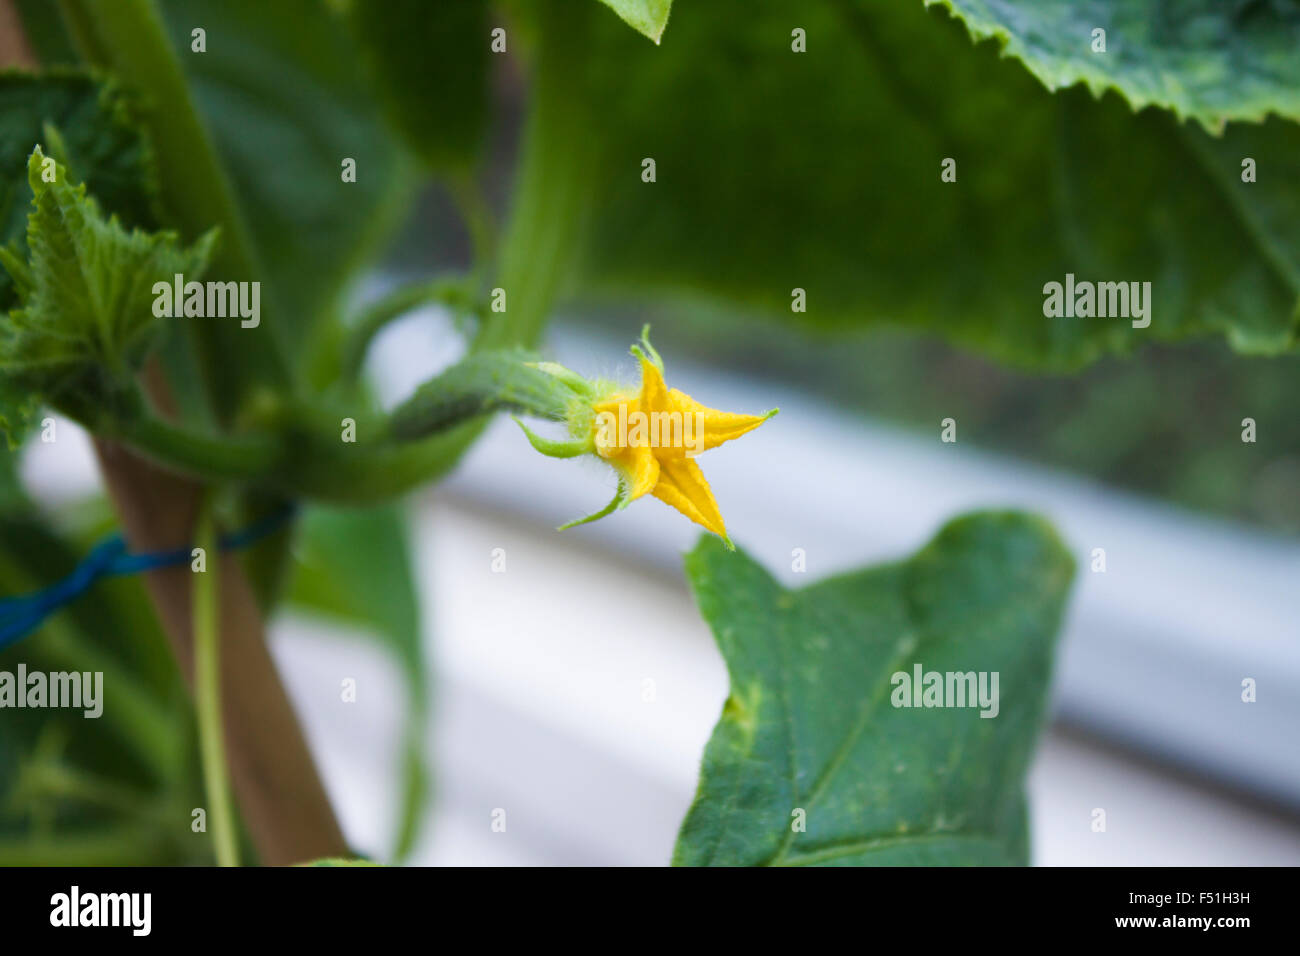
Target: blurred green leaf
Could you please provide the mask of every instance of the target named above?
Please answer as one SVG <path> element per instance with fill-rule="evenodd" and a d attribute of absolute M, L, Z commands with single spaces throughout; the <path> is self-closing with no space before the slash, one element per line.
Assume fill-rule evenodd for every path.
<path fill-rule="evenodd" d="M 7 448 L 0 446 L 0 517 L 24 513 L 33 507 L 23 488 L 19 471 L 22 452 L 11 446 Z M 12 436 L 16 425 L 12 409 L 17 406 L 18 420 L 25 420 L 33 415 L 32 409 L 23 407 L 24 397 L 19 393 L 6 393 L 5 387 L 0 386 L 0 430 L 4 430 L 7 435 Z"/>
<path fill-rule="evenodd" d="M 79 61 L 72 41 L 66 30 L 58 3 L 52 3 L 47 0 L 14 0 L 14 5 L 18 12 L 25 35 L 38 63 L 46 67 L 57 65 L 72 66 Z"/>
<path fill-rule="evenodd" d="M 4 459 L 4 464 L 0 466 L 0 510 L 4 510 L 17 501 L 20 491 L 16 467 L 16 453 L 20 447 L 39 410 L 39 402 L 32 393 L 10 378 L 0 378 L 0 433 L 4 437 L 3 447 L 0 451 Z"/>
<path fill-rule="evenodd" d="M 407 725 L 402 745 L 403 783 L 395 856 L 398 860 L 408 853 L 418 835 L 419 816 L 428 790 L 424 743 L 428 711 L 428 684 L 421 636 L 419 602 L 402 510 L 395 506 L 348 509 L 312 507 L 302 517 L 296 554 L 296 567 L 288 599 L 302 609 L 318 612 L 359 628 L 382 641 L 397 659 L 407 684 Z"/>
<path fill-rule="evenodd" d="M 1017 58 L 1051 90 L 1083 82 L 1097 95 L 1109 89 L 1117 90 L 1137 109 L 1150 105 L 1172 109 L 1179 118 L 1194 117 L 1213 130 L 1232 120 L 1262 121 L 1270 112 L 1300 120 L 1300 7 L 1291 0 L 1190 0 L 1174 5 L 1155 0 L 925 0 L 926 4 L 946 7 L 963 20 L 974 39 L 996 38 L 1005 55 Z M 1094 30 L 1104 30 L 1104 48 L 1094 49 Z"/>
<path fill-rule="evenodd" d="M 139 579 L 123 578 L 102 581 L 16 644 L 0 652 L 0 670 L 14 672 L 20 662 L 30 671 L 102 671 L 103 715 L 87 720 L 79 710 L 6 709 L 0 724 L 0 865 L 190 864 L 211 862 L 210 840 L 190 829 L 190 810 L 201 803 L 190 700 Z M 89 541 L 68 544 L 36 517 L 0 518 L 0 595 L 25 594 L 50 585 L 75 568 Z"/>
<path fill-rule="evenodd" d="M 460 0 L 431 4 L 424 0 L 353 0 L 350 19 L 389 120 L 419 157 L 433 169 L 460 172 L 468 170 L 477 158 L 487 125 L 489 34 L 486 0 Z"/>
<path fill-rule="evenodd" d="M 1233 125 L 1221 141 L 1153 109 L 1137 115 L 1116 95 L 1096 101 L 1082 87 L 1052 95 L 1017 62 L 999 58 L 994 44 L 972 45 L 964 28 L 944 11 L 927 12 L 918 4 L 808 0 L 793 17 L 785 4 L 757 0 L 721 31 L 722 3 L 697 0 L 674 13 L 671 44 L 652 48 L 606 17 L 592 17 L 584 61 L 554 63 L 578 90 L 573 114 L 599 117 L 581 137 L 600 169 L 588 179 L 593 211 L 580 290 L 599 301 L 636 294 L 666 304 L 702 298 L 760 310 L 821 331 L 884 323 L 932 332 L 1005 361 L 1064 370 L 1148 343 L 1220 334 L 1242 351 L 1273 354 L 1294 347 L 1300 325 L 1300 199 L 1288 176 L 1300 147 L 1300 126 L 1273 118 L 1261 127 Z M 1152 282 L 1151 325 L 1143 330 L 1122 319 L 1044 317 L 1044 284 L 1064 281 L 1068 272 L 1085 281 Z M 791 52 L 792 23 L 807 31 L 807 53 Z M 1258 182 L 1241 181 L 1244 157 L 1257 163 Z M 805 289 L 807 313 L 792 313 L 794 289 Z M 941 180 L 942 163 L 955 159 L 956 182 Z M 656 160 L 655 182 L 641 179 L 646 158 Z M 578 18 L 590 7 L 566 4 L 562 12 Z"/>
<path fill-rule="evenodd" d="M 665 29 L 672 5 L 672 0 L 600 0 L 607 6 L 616 12 L 623 21 L 658 44 Z"/>
<path fill-rule="evenodd" d="M 409 162 L 387 133 L 372 95 L 358 80 L 358 50 L 343 22 L 318 0 L 162 0 L 162 10 L 200 110 L 224 162 L 252 234 L 259 260 L 275 283 L 279 338 L 301 362 L 308 355 L 301 338 L 330 310 L 349 279 L 387 239 L 407 208 L 413 184 Z M 206 53 L 191 52 L 191 29 L 206 30 Z M 343 160 L 356 161 L 356 182 L 342 181 Z"/>
<path fill-rule="evenodd" d="M 949 522 L 925 548 L 906 561 L 843 575 L 797 591 L 786 591 L 744 553 L 728 553 L 718 540 L 705 537 L 685 559 L 688 578 L 728 666 L 731 690 L 703 759 L 698 792 L 680 833 L 673 862 L 685 865 L 889 865 L 1024 864 L 1029 861 L 1023 780 L 1045 710 L 1054 645 L 1074 562 L 1048 524 L 1017 513 L 977 513 Z M 979 707 L 912 708 L 892 705 L 901 688 L 892 677 L 920 666 L 927 672 L 983 673 L 998 673 L 996 716 L 984 718 Z M 795 829 L 802 809 L 806 830 Z"/>

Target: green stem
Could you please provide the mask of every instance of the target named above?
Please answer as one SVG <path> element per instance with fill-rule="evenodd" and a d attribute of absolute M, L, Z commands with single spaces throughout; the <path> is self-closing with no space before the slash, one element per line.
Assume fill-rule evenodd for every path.
<path fill-rule="evenodd" d="M 153 417 L 137 406 L 124 421 L 86 411 L 79 418 L 92 432 L 125 443 L 159 466 L 200 479 L 239 482 L 287 495 L 351 503 L 368 503 L 394 496 L 444 473 L 491 412 L 506 410 L 554 421 L 569 420 L 573 403 L 584 398 L 569 380 L 531 364 L 530 354 L 518 349 L 470 355 L 435 377 L 389 414 L 355 419 L 355 441 L 344 441 L 339 413 L 296 402 L 264 405 L 256 433 L 238 436 L 213 436 Z"/>
<path fill-rule="evenodd" d="M 340 440 L 339 420 L 299 408 L 278 430 L 257 435 L 227 438 L 209 435 L 146 415 L 123 422 L 81 422 L 98 435 L 122 442 L 159 467 L 201 481 L 221 480 L 260 486 L 282 494 L 345 503 L 374 503 L 405 491 L 444 472 L 454 462 L 445 449 L 466 440 L 464 426 L 452 421 L 443 421 L 444 432 L 422 440 L 394 443 L 386 417 L 360 421 L 356 430 L 365 440 L 347 444 Z M 477 430 L 477 421 L 468 426 Z"/>
<path fill-rule="evenodd" d="M 412 396 L 392 411 L 389 417 L 389 433 L 398 440 L 418 439 L 447 429 L 466 420 L 496 411 L 512 411 L 554 421 L 563 421 L 578 393 L 561 379 L 532 365 L 530 355 L 521 349 L 469 355 L 418 388 Z"/>
<path fill-rule="evenodd" d="M 391 322 L 419 307 L 430 304 L 441 304 L 463 310 L 471 305 L 471 294 L 466 280 L 441 278 L 400 287 L 385 295 L 366 309 L 350 330 L 344 343 L 340 377 L 346 382 L 354 382 L 359 376 L 367 352 L 375 336 Z"/>
<path fill-rule="evenodd" d="M 285 446 L 296 446 L 297 456 L 283 456 L 274 451 L 276 445 L 270 441 L 228 442 L 153 419 L 143 420 L 116 433 L 135 450 L 161 467 L 197 478 L 215 478 L 260 484 L 288 495 L 338 503 L 365 504 L 381 502 L 441 476 L 455 461 L 454 452 L 476 435 L 482 423 L 476 419 L 465 422 L 447 423 L 444 431 L 420 440 L 397 443 L 388 440 L 386 419 L 357 425 L 361 435 L 376 434 L 376 439 L 349 444 L 340 441 L 338 428 L 315 429 L 309 434 L 300 433 Z M 288 473 L 276 470 L 275 462 L 287 461 Z"/>
<path fill-rule="evenodd" d="M 574 66 L 583 62 L 588 40 L 584 16 L 549 16 L 544 4 L 537 14 L 541 33 L 537 45 L 531 107 L 509 224 L 501 246 L 497 285 L 507 292 L 507 311 L 488 316 L 474 347 L 479 350 L 535 346 L 562 287 L 571 277 L 587 218 L 595 145 L 599 140 L 582 85 L 583 70 Z"/>
<path fill-rule="evenodd" d="M 473 253 L 474 266 L 473 271 L 475 279 L 481 279 L 485 271 L 494 260 L 497 240 L 496 225 L 491 209 L 477 181 L 470 174 L 454 178 L 449 185 L 449 189 L 470 237 Z"/>
<path fill-rule="evenodd" d="M 400 443 L 381 443 L 375 447 L 359 443 L 340 447 L 352 450 L 332 458 L 329 467 L 312 467 L 293 477 L 292 485 L 301 495 L 340 504 L 371 504 L 391 499 L 429 482 L 438 480 L 452 468 L 460 454 L 482 430 L 482 418 L 474 418 L 423 439 Z"/>
<path fill-rule="evenodd" d="M 548 16 L 545 8 L 537 14 L 543 36 L 539 39 L 530 113 L 509 222 L 501 242 L 496 284 L 506 291 L 506 313 L 488 313 L 470 349 L 473 353 L 536 345 L 562 287 L 571 276 L 587 217 L 596 125 L 585 105 L 586 99 L 573 64 L 582 62 L 588 39 L 580 18 Z M 374 456 L 372 469 L 357 469 L 346 490 L 365 499 L 401 493 L 425 481 L 435 480 L 450 470 L 482 431 L 484 418 Z"/>
<path fill-rule="evenodd" d="M 205 570 L 195 573 L 192 601 L 194 648 L 195 655 L 194 672 L 196 706 L 204 780 L 218 866 L 238 866 L 236 834 L 225 755 L 224 734 L 221 711 L 218 603 L 220 557 L 216 544 L 216 536 L 209 502 L 205 500 L 200 510 L 196 530 L 196 544 L 204 553 Z"/>
<path fill-rule="evenodd" d="M 209 435 L 147 415 L 97 430 L 104 436 L 123 441 L 156 463 L 202 480 L 217 481 L 256 482 L 270 477 L 279 455 L 276 443 L 265 437 L 227 438 Z"/>
<path fill-rule="evenodd" d="M 106 71 L 140 94 L 149 107 L 142 116 L 157 162 L 163 208 L 190 242 L 214 226 L 221 227 L 221 238 L 210 272 L 224 280 L 251 281 L 261 279 L 245 222 L 210 137 L 196 109 L 179 60 L 168 39 L 155 0 L 59 0 L 62 14 L 84 60 Z M 192 323 L 201 367 L 216 418 L 224 427 L 234 419 L 246 394 L 258 383 L 283 387 L 290 384 L 290 374 L 273 333 L 273 321 L 251 331 L 226 323 Z M 249 339 L 263 331 L 257 342 Z"/>

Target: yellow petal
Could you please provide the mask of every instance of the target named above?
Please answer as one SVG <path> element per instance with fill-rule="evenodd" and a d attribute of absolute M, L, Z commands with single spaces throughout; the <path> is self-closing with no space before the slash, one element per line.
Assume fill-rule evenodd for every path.
<path fill-rule="evenodd" d="M 592 439 L 597 453 L 601 458 L 611 459 L 618 456 L 624 449 L 619 432 L 619 420 L 630 420 L 638 404 L 636 398 L 619 394 L 592 405 L 593 417 L 593 434 Z M 622 419 L 619 411 L 623 411 Z"/>
<path fill-rule="evenodd" d="M 682 448 L 673 447 L 660 449 L 661 457 L 681 458 L 717 447 L 756 428 L 770 418 L 772 413 L 761 415 L 749 415 L 725 412 L 705 406 L 678 390 L 674 389 L 668 394 L 673 410 L 682 413 L 683 426 L 689 439 Z"/>
<path fill-rule="evenodd" d="M 643 356 L 640 361 L 642 376 L 642 386 L 639 398 L 639 408 L 645 412 L 666 411 L 672 410 L 668 391 L 663 379 L 662 374 L 656 366 Z"/>
<path fill-rule="evenodd" d="M 648 445 L 629 447 L 615 459 L 610 459 L 625 475 L 628 486 L 628 501 L 635 500 L 655 488 L 661 473 L 660 463 Z"/>
<path fill-rule="evenodd" d="M 636 396 L 619 393 L 610 396 L 598 402 L 592 403 L 591 408 L 597 414 L 604 412 L 609 412 L 617 416 L 620 406 L 626 405 L 630 408 L 636 407 L 637 400 Z"/>
<path fill-rule="evenodd" d="M 661 462 L 658 482 L 654 488 L 654 496 L 676 509 L 693 521 L 723 538 L 727 537 L 724 524 L 711 490 L 698 465 L 692 459 L 666 459 Z"/>

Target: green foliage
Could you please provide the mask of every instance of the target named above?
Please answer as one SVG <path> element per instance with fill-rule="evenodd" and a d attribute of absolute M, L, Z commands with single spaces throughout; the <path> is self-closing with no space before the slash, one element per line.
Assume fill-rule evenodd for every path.
<path fill-rule="evenodd" d="M 1137 109 L 1150 105 L 1171 109 L 1179 118 L 1194 117 L 1213 130 L 1232 120 L 1262 121 L 1270 112 L 1300 121 L 1300 8 L 1291 0 L 1247 0 L 1230 4 L 1217 0 L 1193 0 L 1173 5 L 1155 0 L 925 0 L 926 4 L 947 7 L 963 20 L 975 39 L 997 38 L 1006 55 L 1019 59 L 1050 91 L 1082 82 L 1098 95 L 1109 89 L 1117 90 Z M 1105 30 L 1105 52 L 1093 52 L 1093 29 Z"/>
<path fill-rule="evenodd" d="M 1025 864 L 1028 856 L 1023 780 L 1043 716 L 1055 642 L 1074 562 L 1049 525 L 1017 513 L 978 513 L 954 520 L 911 559 L 837 577 L 797 591 L 785 590 L 744 553 L 730 553 L 715 539 L 703 538 L 686 560 L 686 572 L 727 664 L 732 690 L 705 753 L 697 797 L 682 826 L 673 862 L 688 865 L 886 865 Z M 892 675 L 918 665 L 937 672 L 999 672 L 999 710 L 994 718 L 981 717 L 979 708 L 907 708 L 891 706 Z M 806 812 L 806 832 L 793 829 L 797 808 Z"/>
<path fill-rule="evenodd" d="M 607 6 L 616 12 L 622 20 L 644 35 L 658 44 L 665 29 L 672 5 L 672 0 L 600 0 Z"/>
<path fill-rule="evenodd" d="M 424 0 L 353 0 L 350 19 L 389 120 L 420 159 L 433 169 L 467 173 L 478 156 L 487 124 L 489 33 L 486 1 L 470 0 L 430 4 Z"/>
<path fill-rule="evenodd" d="M 115 217 L 105 217 L 83 184 L 71 185 L 66 168 L 56 164 L 37 147 L 28 164 L 28 179 L 33 197 L 26 236 L 29 259 L 24 263 L 11 253 L 0 257 L 18 289 L 20 305 L 0 321 L 0 370 L 7 382 L 40 395 L 78 415 L 93 414 L 96 406 L 132 389 L 132 378 L 158 337 L 163 319 L 155 315 L 153 285 L 180 273 L 193 280 L 203 273 L 216 237 L 211 232 L 189 249 L 181 248 L 174 232 L 146 233 L 138 229 L 128 232 Z"/>
<path fill-rule="evenodd" d="M 724 30 L 715 29 L 724 4 L 699 0 L 676 11 L 669 44 L 652 48 L 608 17 L 591 16 L 584 63 L 553 62 L 572 87 L 569 117 L 590 115 L 590 128 L 566 139 L 592 143 L 591 207 L 582 291 L 595 302 L 636 293 L 663 301 L 703 298 L 770 314 L 807 327 L 840 332 L 883 323 L 934 333 L 1007 362 L 1059 369 L 1075 368 L 1108 353 L 1130 353 L 1142 344 L 1218 334 L 1244 352 L 1277 353 L 1295 346 L 1300 295 L 1300 217 L 1287 172 L 1300 149 L 1300 127 L 1274 118 L 1261 127 L 1232 125 L 1221 140 L 1150 109 L 1136 116 L 1118 96 L 1096 100 L 1081 88 L 1050 94 L 1014 60 L 1000 59 L 993 44 L 972 45 L 963 27 L 942 11 L 926 12 L 920 4 L 808 1 L 795 19 L 807 32 L 808 53 L 791 52 L 791 16 L 785 3 L 756 0 Z M 1043 285 L 1071 273 L 1080 279 L 1152 282 L 1151 327 L 1137 330 L 1123 319 L 1045 318 Z M 1258 183 L 1241 182 L 1243 156 L 1258 162 Z M 807 292 L 807 314 L 790 311 L 795 287 Z M 642 160 L 656 160 L 657 182 L 641 181 Z M 941 163 L 955 158 L 957 182 L 941 181 Z M 586 6 L 565 6 L 576 30 Z"/>
<path fill-rule="evenodd" d="M 210 839 L 190 829 L 192 807 L 202 806 L 192 709 L 171 655 L 139 580 L 125 578 L 103 582 L 55 615 L 19 645 L 0 652 L 0 669 L 13 673 L 21 662 L 31 671 L 103 671 L 103 715 L 88 720 L 77 710 L 6 709 L 0 724 L 0 865 L 174 865 L 212 862 Z M 66 540 L 50 531 L 36 517 L 0 517 L 0 595 L 20 594 L 44 587 L 69 573 L 90 543 L 90 538 Z"/>

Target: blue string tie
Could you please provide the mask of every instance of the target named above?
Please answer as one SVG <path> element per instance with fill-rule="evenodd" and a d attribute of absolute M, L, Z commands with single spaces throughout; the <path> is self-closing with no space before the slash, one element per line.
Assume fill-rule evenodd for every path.
<path fill-rule="evenodd" d="M 102 577 L 128 575 L 184 564 L 191 560 L 192 548 L 184 547 L 169 550 L 136 554 L 129 553 L 122 535 L 114 533 L 97 544 L 72 572 L 60 581 L 38 592 L 0 599 L 0 650 L 4 650 L 38 628 L 49 615 L 74 601 Z M 219 550 L 226 551 L 244 548 L 271 534 L 290 519 L 296 510 L 288 506 L 240 530 L 222 535 L 219 540 Z"/>

